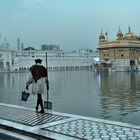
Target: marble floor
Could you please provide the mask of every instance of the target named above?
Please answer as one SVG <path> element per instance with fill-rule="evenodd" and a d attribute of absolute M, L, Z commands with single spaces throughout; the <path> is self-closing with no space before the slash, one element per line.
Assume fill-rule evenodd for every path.
<path fill-rule="evenodd" d="M 33 109 L 21 106 L 12 105 L 8 104 L 4 104 L 0 103 L 0 139 L 4 139 L 2 138 L 7 137 L 15 138 L 18 140 L 26 140 L 28 136 L 28 140 L 33 140 L 38 138 L 38 137 L 42 140 L 48 139 L 63 140 L 79 140 L 77 139 L 86 140 L 140 140 L 140 126 L 135 126 L 135 125 L 118 122 L 105 120 L 101 119 L 86 117 L 75 115 L 57 112 L 56 112 L 49 110 L 45 110 L 46 113 L 43 114 L 37 113 Z"/>

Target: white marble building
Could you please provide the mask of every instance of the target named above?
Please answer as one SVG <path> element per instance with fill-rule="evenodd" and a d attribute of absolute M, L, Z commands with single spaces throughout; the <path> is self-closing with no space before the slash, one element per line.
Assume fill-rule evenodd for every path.
<path fill-rule="evenodd" d="M 32 65 L 36 62 L 33 61 L 38 58 L 42 59 L 43 60 L 42 63 L 45 67 L 46 65 L 46 51 L 47 53 L 47 65 L 49 70 L 63 70 L 82 69 L 87 69 L 92 68 L 93 64 L 94 58 L 98 56 L 98 52 L 93 52 L 93 51 L 89 49 L 85 49 L 77 51 L 70 51 L 66 52 L 61 50 L 57 47 L 57 50 L 56 48 L 47 50 L 37 50 L 32 47 L 30 47 L 20 50 L 14 50 L 9 48 L 9 45 L 5 38 L 5 40 L 0 45 L 0 71 L 27 71 L 31 65 Z"/>

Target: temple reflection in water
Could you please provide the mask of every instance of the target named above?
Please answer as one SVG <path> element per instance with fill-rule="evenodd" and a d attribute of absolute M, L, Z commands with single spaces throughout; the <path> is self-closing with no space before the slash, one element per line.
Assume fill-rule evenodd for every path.
<path fill-rule="evenodd" d="M 135 105 L 138 103 L 139 105 L 140 99 L 140 85 L 139 87 L 140 79 L 140 74 L 136 72 L 118 72 L 114 73 L 102 72 L 100 74 L 100 82 L 101 96 L 102 96 L 101 100 L 101 104 L 104 118 L 111 118 L 113 114 L 114 115 L 115 115 L 117 110 L 119 114 L 120 113 L 121 116 L 126 115 L 129 113 L 135 112 L 139 111 L 139 107 Z"/>

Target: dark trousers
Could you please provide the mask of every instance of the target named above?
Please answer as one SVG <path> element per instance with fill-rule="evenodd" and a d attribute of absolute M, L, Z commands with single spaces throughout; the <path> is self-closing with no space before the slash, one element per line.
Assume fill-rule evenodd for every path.
<path fill-rule="evenodd" d="M 41 109 L 44 109 L 43 104 L 42 94 L 37 94 L 37 109 L 40 104 Z"/>

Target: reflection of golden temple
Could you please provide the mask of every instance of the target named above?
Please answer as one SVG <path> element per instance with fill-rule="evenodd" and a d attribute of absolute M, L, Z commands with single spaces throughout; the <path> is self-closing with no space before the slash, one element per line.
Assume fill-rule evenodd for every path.
<path fill-rule="evenodd" d="M 123 33 L 121 31 L 120 26 L 117 35 L 117 39 L 113 41 L 108 41 L 107 33 L 108 32 L 104 33 L 101 31 L 99 38 L 99 45 L 97 49 L 99 50 L 99 59 L 102 60 L 106 61 L 111 64 L 112 64 L 112 70 L 117 71 L 127 71 L 128 69 L 131 70 L 131 68 L 138 70 L 140 70 L 140 36 L 134 35 L 131 31 L 130 26 L 128 29 L 128 34 L 127 32 L 124 36 Z"/>

